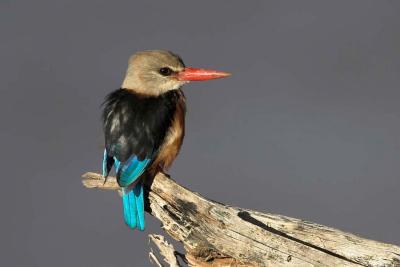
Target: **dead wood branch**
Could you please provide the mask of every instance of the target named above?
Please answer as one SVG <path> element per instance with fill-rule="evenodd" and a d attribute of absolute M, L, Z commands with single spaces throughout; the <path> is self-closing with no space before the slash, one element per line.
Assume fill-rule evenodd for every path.
<path fill-rule="evenodd" d="M 162 222 L 162 228 L 174 239 L 183 243 L 186 251 L 186 258 L 191 266 L 396 266 L 400 267 L 400 247 L 362 238 L 353 234 L 343 232 L 339 230 L 294 218 L 233 207 L 209 200 L 181 186 L 160 172 L 153 181 L 148 181 L 146 191 L 148 195 L 147 211 Z M 83 184 L 89 188 L 109 189 L 118 190 L 119 188 L 114 177 L 110 177 L 107 183 L 103 185 L 104 179 L 100 174 L 86 172 L 83 176 Z"/>
<path fill-rule="evenodd" d="M 160 235 L 150 234 L 149 237 L 150 241 L 157 247 L 160 253 L 164 258 L 163 257 L 164 262 L 168 263 L 170 267 L 181 267 L 178 260 L 176 256 L 177 253 L 174 248 L 164 237 Z M 152 250 L 149 254 L 152 259 L 157 258 Z M 162 264 L 157 260 L 160 265 Z"/>

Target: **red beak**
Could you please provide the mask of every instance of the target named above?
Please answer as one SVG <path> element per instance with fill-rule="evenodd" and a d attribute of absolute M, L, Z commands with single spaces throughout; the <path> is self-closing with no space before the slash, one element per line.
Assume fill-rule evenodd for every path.
<path fill-rule="evenodd" d="M 203 69 L 193 68 L 188 67 L 181 71 L 177 74 L 177 79 L 181 81 L 198 81 L 215 79 L 222 78 L 232 75 L 229 73 L 219 71 Z"/>

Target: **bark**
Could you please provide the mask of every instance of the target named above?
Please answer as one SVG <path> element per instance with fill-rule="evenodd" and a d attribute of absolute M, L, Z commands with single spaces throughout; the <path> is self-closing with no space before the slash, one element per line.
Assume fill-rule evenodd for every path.
<path fill-rule="evenodd" d="M 356 235 L 321 225 L 280 215 L 265 213 L 234 207 L 206 199 L 197 193 L 182 187 L 163 173 L 158 173 L 153 179 L 146 182 L 146 191 L 148 198 L 146 210 L 162 222 L 162 227 L 168 235 L 174 239 L 183 243 L 186 252 L 185 256 L 189 266 L 400 266 L 400 247 L 393 245 L 362 238 Z M 99 174 L 86 172 L 83 176 L 83 184 L 89 188 L 120 190 L 114 177 L 110 177 L 104 185 L 104 178 Z M 163 256 L 172 260 L 171 253 L 172 245 Z"/>
<path fill-rule="evenodd" d="M 181 267 L 181 266 L 177 257 L 177 253 L 172 245 L 166 241 L 164 237 L 160 235 L 151 234 L 149 235 L 149 239 L 158 249 L 160 254 L 163 258 L 164 262 L 169 264 L 169 266 L 174 267 Z M 151 250 L 149 254 L 150 260 L 155 262 L 154 263 L 159 267 L 163 267 L 160 261 L 155 254 L 151 248 Z"/>

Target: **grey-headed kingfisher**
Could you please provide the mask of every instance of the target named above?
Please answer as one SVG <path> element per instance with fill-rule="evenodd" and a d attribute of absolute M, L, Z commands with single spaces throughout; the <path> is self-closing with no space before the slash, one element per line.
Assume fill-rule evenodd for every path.
<path fill-rule="evenodd" d="M 114 165 L 117 181 L 122 188 L 123 214 L 125 223 L 132 229 L 144 230 L 145 225 L 144 214 L 144 199 L 142 178 L 146 172 L 153 175 L 158 171 L 165 171 L 172 163 L 179 151 L 184 137 L 185 109 L 185 98 L 181 88 L 185 83 L 227 77 L 228 73 L 218 71 L 185 67 L 184 63 L 179 56 L 168 51 L 156 50 L 151 50 L 136 53 L 130 58 L 125 78 L 120 89 L 114 91 L 107 96 L 103 105 L 103 128 L 105 136 L 105 147 L 103 161 L 103 175 L 105 179 Z"/>

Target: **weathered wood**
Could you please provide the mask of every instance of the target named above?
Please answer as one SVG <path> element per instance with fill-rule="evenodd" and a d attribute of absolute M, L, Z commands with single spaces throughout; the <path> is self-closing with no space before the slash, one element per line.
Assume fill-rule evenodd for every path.
<path fill-rule="evenodd" d="M 181 267 L 178 260 L 176 256 L 176 252 L 177 253 L 172 245 L 166 241 L 164 237 L 160 235 L 150 234 L 149 236 L 149 240 L 157 247 L 160 253 L 160 254 L 163 258 L 164 262 L 168 263 L 170 267 Z M 151 250 L 149 254 L 150 259 L 154 261 L 157 266 L 161 267 L 162 265 L 152 250 Z"/>
<path fill-rule="evenodd" d="M 173 238 L 183 243 L 186 251 L 186 258 L 191 266 L 400 266 L 400 247 L 362 238 L 358 236 L 325 226 L 284 216 L 248 210 L 229 206 L 206 199 L 200 195 L 181 186 L 164 174 L 158 173 L 154 180 L 146 182 L 149 204 L 147 210 L 163 224 L 162 228 Z M 82 176 L 85 187 L 119 190 L 114 177 L 110 177 L 105 185 L 101 174 L 87 173 Z"/>

